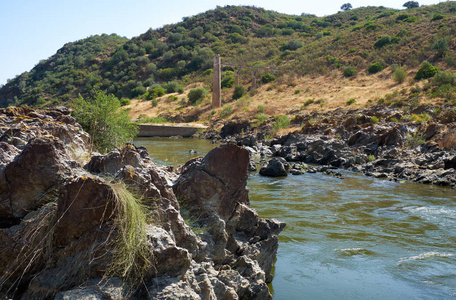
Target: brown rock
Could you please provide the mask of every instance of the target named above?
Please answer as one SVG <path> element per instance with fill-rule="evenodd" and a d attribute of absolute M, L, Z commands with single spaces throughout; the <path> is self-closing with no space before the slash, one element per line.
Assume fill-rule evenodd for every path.
<path fill-rule="evenodd" d="M 114 199 L 114 193 L 111 187 L 100 179 L 86 178 L 80 178 L 62 187 L 58 203 L 57 216 L 56 214 L 57 221 L 54 233 L 54 245 L 58 247 L 62 247 L 74 239 L 80 238 L 85 233 L 97 226 L 113 217 L 115 208 Z"/>
<path fill-rule="evenodd" d="M 44 204 L 42 200 L 50 200 L 43 197 L 47 191 L 62 181 L 67 175 L 71 174 L 71 170 L 65 162 L 64 146 L 61 141 L 52 137 L 39 137 L 31 140 L 19 156 L 6 167 L 5 173 L 11 197 L 11 206 L 15 217 L 23 217 L 28 211 L 33 210 Z"/>

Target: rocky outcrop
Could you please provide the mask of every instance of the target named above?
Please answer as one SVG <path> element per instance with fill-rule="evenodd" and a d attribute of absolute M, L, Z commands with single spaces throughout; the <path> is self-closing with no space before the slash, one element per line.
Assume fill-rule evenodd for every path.
<path fill-rule="evenodd" d="M 369 176 L 392 180 L 406 180 L 442 186 L 456 187 L 456 150 L 456 126 L 452 107 L 442 107 L 437 109 L 427 104 L 410 109 L 409 114 L 402 110 L 378 106 L 362 109 L 349 110 L 339 109 L 332 111 L 299 115 L 293 119 L 293 123 L 302 125 L 300 131 L 281 136 L 269 141 L 260 138 L 266 133 L 247 132 L 226 137 L 223 142 L 245 146 L 249 151 L 252 160 L 261 160 L 263 167 L 260 171 L 261 176 L 286 176 L 286 163 L 290 164 L 289 172 L 295 176 L 307 172 L 321 171 L 327 174 L 340 177 L 339 173 L 329 170 L 333 168 L 341 168 L 361 172 Z M 305 164 L 314 164 L 324 166 L 320 168 L 309 167 Z M 412 115 L 419 121 L 411 121 Z M 253 145 L 250 141 L 256 141 Z"/>
<path fill-rule="evenodd" d="M 0 271 L 0 298 L 31 299 L 257 299 L 272 299 L 267 285 L 272 279 L 271 273 L 278 246 L 278 235 L 286 224 L 273 220 L 261 219 L 250 206 L 246 184 L 249 162 L 249 152 L 237 146 L 227 145 L 214 149 L 205 157 L 192 160 L 177 170 L 155 165 L 144 148 L 128 145 L 104 155 L 96 153 L 90 156 L 89 137 L 65 110 L 37 111 L 26 108 L 0 109 Z M 128 232 L 133 235 L 142 234 L 145 244 L 130 244 L 130 248 L 121 248 Z M 137 221 L 133 207 L 144 207 L 144 221 Z M 134 268 L 124 267 L 125 254 L 135 253 L 132 258 Z M 142 200 L 142 206 L 131 203 L 122 192 Z M 140 252 L 135 252 L 140 245 L 145 245 Z M 125 226 L 136 226 L 125 232 Z"/>

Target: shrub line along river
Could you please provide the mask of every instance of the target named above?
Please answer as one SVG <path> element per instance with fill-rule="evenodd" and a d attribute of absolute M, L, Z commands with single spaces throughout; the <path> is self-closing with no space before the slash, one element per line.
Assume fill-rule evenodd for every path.
<path fill-rule="evenodd" d="M 248 185 L 251 204 L 263 218 L 275 218 L 288 224 L 281 234 L 273 284 L 274 300 L 291 299 L 456 299 L 456 195 L 452 189 L 406 182 L 400 183 L 371 178 L 354 172 L 342 171 L 343 180 L 320 173 L 276 178 L 261 177 L 256 173 L 250 173 Z M 154 161 L 163 165 L 179 165 L 198 155 L 204 155 L 216 146 L 205 140 L 157 138 L 137 138 L 134 144 L 146 147 Z M 189 153 L 192 148 L 197 154 Z"/>

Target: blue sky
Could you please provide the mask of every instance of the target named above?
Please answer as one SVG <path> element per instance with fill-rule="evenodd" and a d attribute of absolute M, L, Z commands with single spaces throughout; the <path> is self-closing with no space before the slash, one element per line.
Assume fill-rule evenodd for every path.
<path fill-rule="evenodd" d="M 308 13 L 320 16 L 335 14 L 343 3 L 350 2 L 354 8 L 362 6 L 383 6 L 400 9 L 406 0 L 399 1 L 389 0 L 360 0 L 352 1 L 348 0 L 308 1 L 284 0 L 218 1 L 205 0 L 189 1 L 180 0 L 176 1 L 136 0 L 0 0 L 0 85 L 23 72 L 30 70 L 41 60 L 51 56 L 66 43 L 76 41 L 92 35 L 105 33 L 109 34 L 113 33 L 130 38 L 142 34 L 150 28 L 158 28 L 164 25 L 181 21 L 182 17 L 195 15 L 219 6 L 232 5 L 252 5 L 283 13 L 294 14 Z M 417 1 L 422 5 L 428 5 L 443 2 L 438 0 Z"/>

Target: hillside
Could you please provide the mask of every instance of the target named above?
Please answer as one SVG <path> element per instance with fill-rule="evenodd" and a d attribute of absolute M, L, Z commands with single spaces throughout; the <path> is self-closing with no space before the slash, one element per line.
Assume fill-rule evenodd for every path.
<path fill-rule="evenodd" d="M 130 109 L 142 107 L 143 114 L 150 117 L 161 115 L 171 119 L 197 120 L 205 113 L 219 116 L 210 110 L 209 97 L 196 105 L 187 100 L 187 93 L 192 88 L 200 86 L 211 89 L 213 55 L 220 54 L 223 62 L 246 66 L 270 67 L 279 70 L 274 73 L 275 80 L 251 91 L 233 110 L 241 112 L 256 109 L 257 103 L 274 101 L 273 113 L 287 113 L 296 108 L 334 107 L 353 99 L 359 104 L 380 100 L 391 94 L 390 99 L 405 100 L 412 98 L 452 100 L 454 89 L 453 85 L 437 94 L 431 83 L 421 81 L 413 92 L 415 73 L 424 60 L 453 73 L 456 65 L 454 50 L 456 43 L 456 2 L 447 2 L 436 5 L 403 10 L 395 10 L 382 7 L 366 7 L 342 12 L 326 17 L 317 17 L 312 15 L 292 16 L 254 7 L 236 6 L 220 7 L 198 15 L 184 18 L 182 22 L 147 32 L 130 40 L 113 35 L 97 36 L 66 45 L 50 58 L 41 62 L 29 72 L 20 75 L 0 89 L 0 106 L 27 105 L 45 107 L 60 104 L 69 105 L 77 95 L 89 96 L 99 89 L 113 94 L 120 98 L 136 99 Z M 230 102 L 233 91 L 233 73 L 226 68 L 223 75 L 225 81 L 223 94 L 224 102 Z M 398 86 L 391 73 L 400 66 L 406 73 L 405 82 Z M 240 73 L 241 84 L 249 88 L 251 79 L 250 71 L 245 70 Z M 176 94 L 159 97 L 164 93 L 181 92 L 183 96 Z M 373 63 L 377 63 L 378 70 L 368 71 Z M 259 83 L 265 73 L 260 72 L 256 75 Z M 272 90 L 278 95 L 271 98 Z M 343 90 L 344 94 L 339 97 L 338 92 Z"/>

